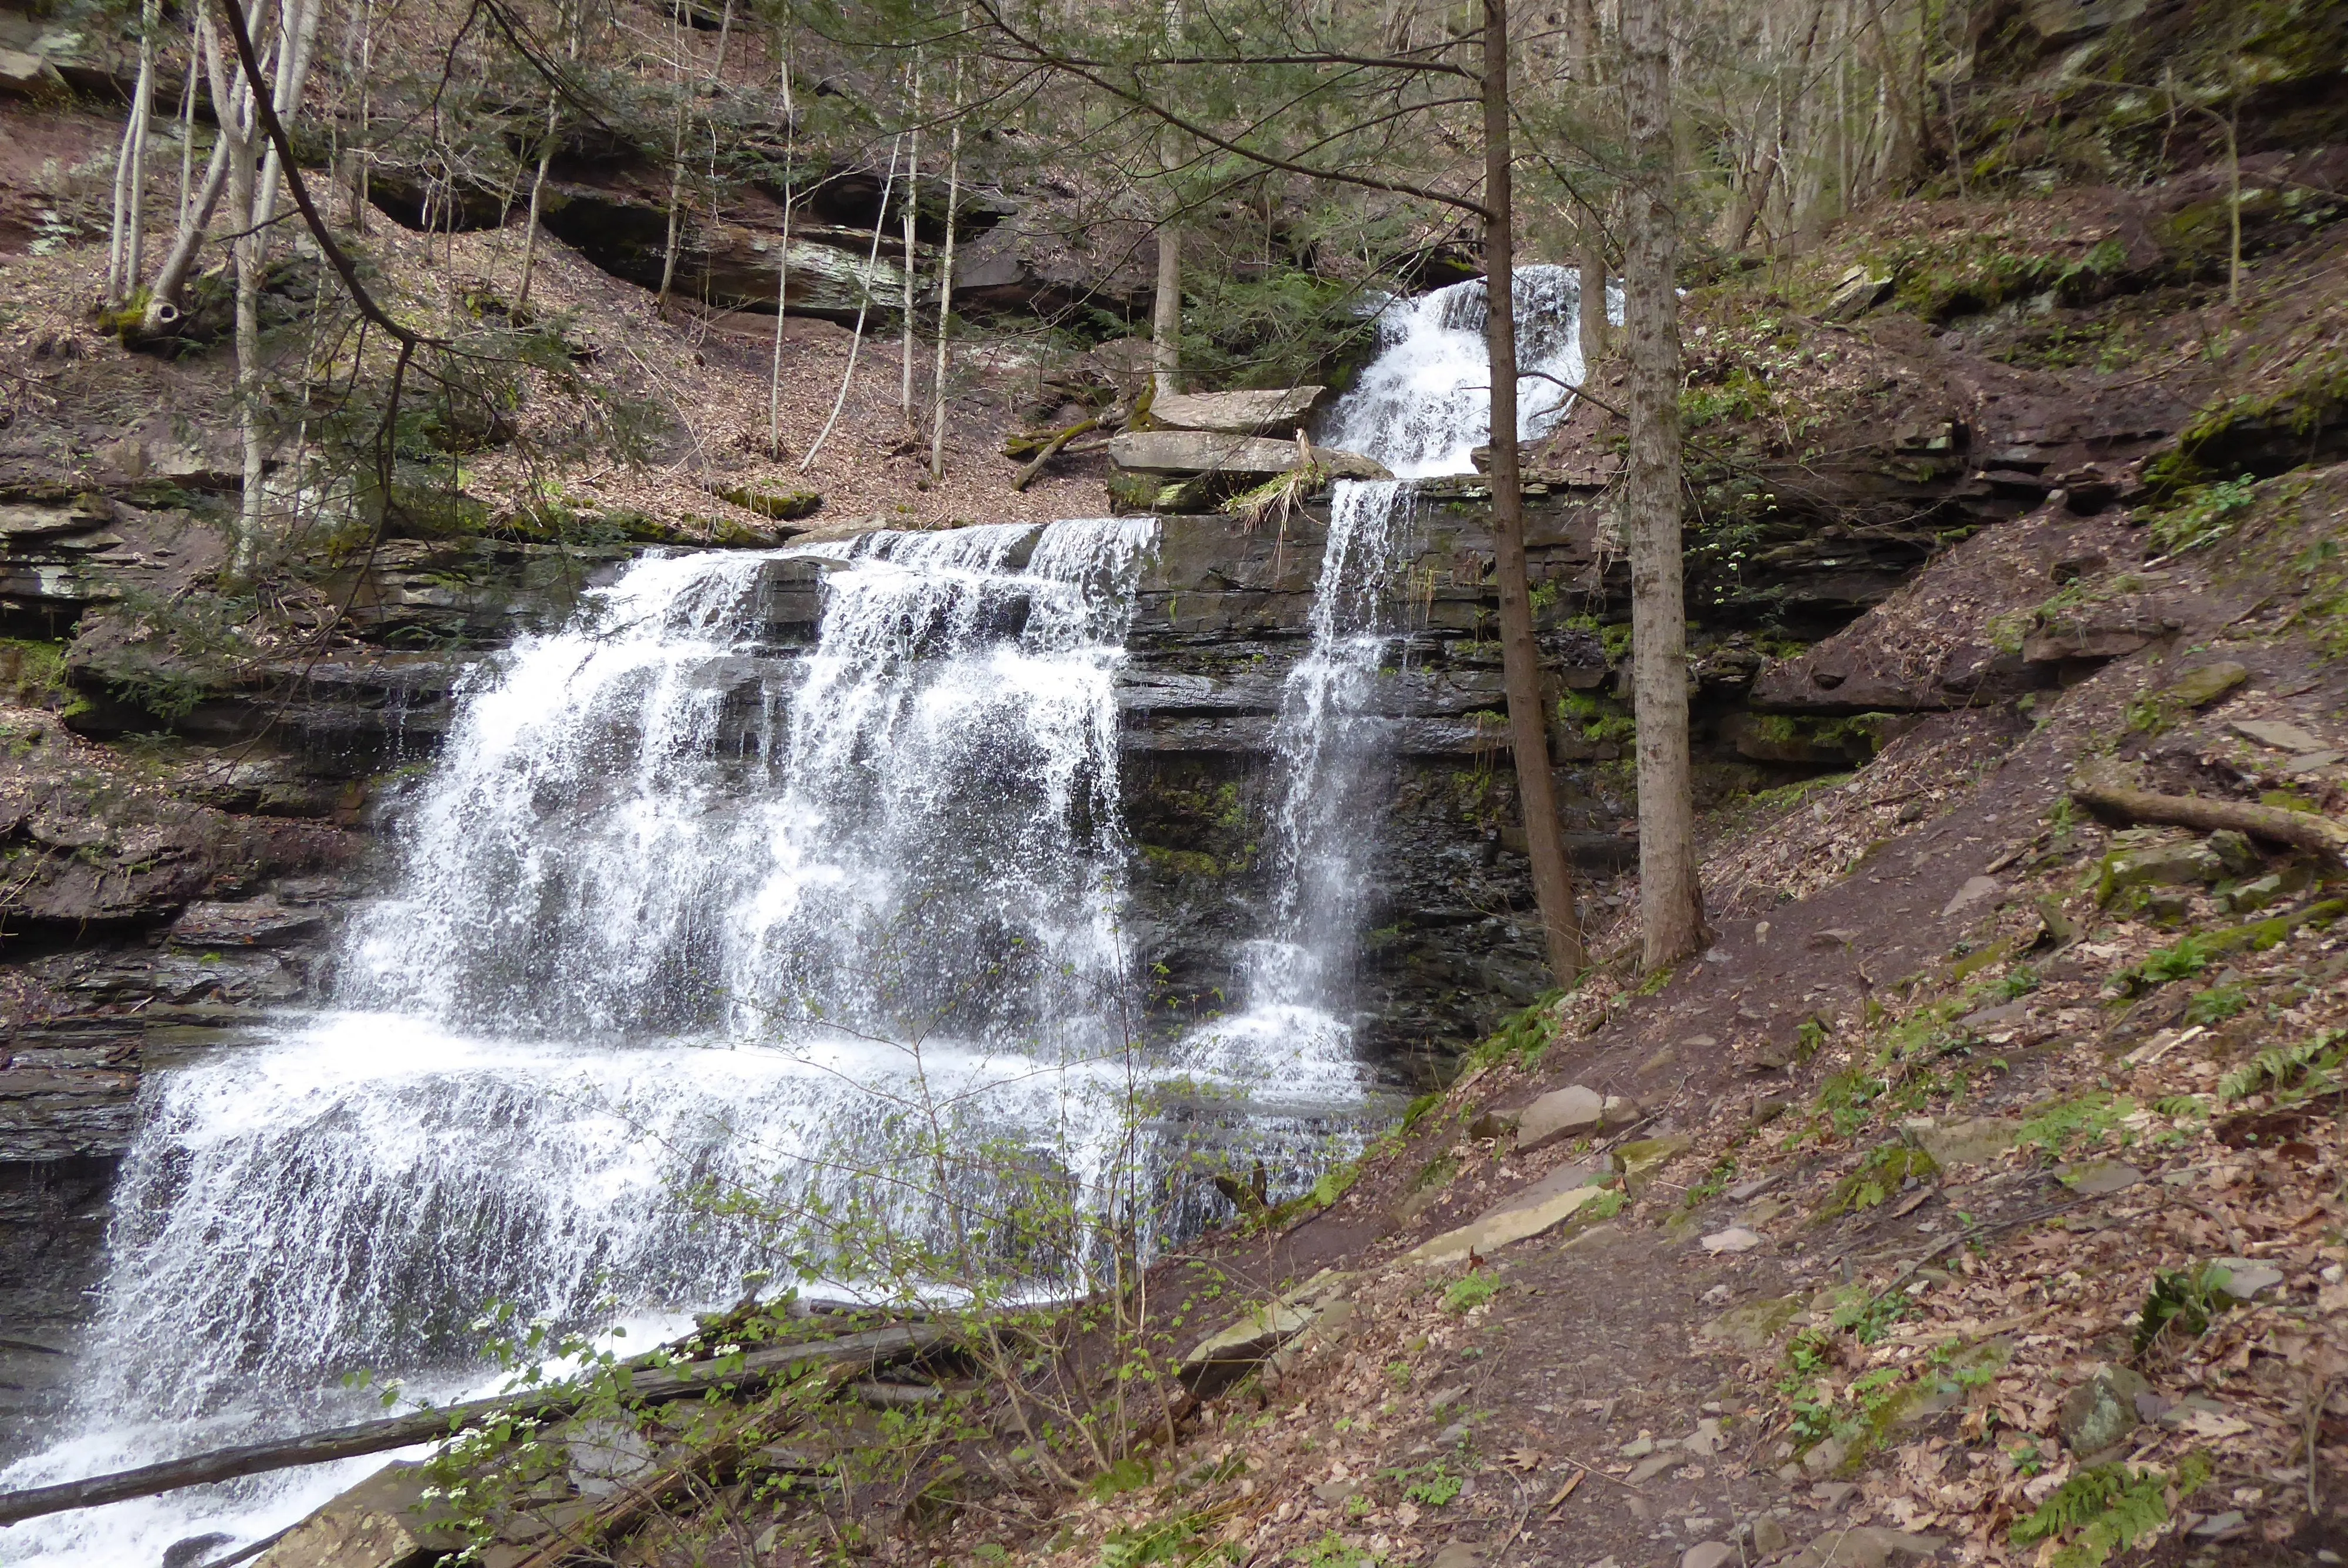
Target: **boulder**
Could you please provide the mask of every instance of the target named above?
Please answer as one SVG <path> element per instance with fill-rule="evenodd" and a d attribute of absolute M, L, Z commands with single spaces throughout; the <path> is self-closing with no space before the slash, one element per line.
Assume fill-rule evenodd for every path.
<path fill-rule="evenodd" d="M 65 81 L 56 67 L 41 56 L 16 49 L 0 48 L 0 92 L 26 96 L 65 89 Z"/>
<path fill-rule="evenodd" d="M 2120 891 L 2138 886 L 2187 886 L 2214 883 L 2226 874 L 2227 866 L 2218 854 L 2203 842 L 2185 842 L 2115 854 L 2105 857 L 2097 888 L 2098 905 L 2107 905 Z"/>
<path fill-rule="evenodd" d="M 2207 706 L 2245 682 L 2250 674 L 2246 666 L 2235 661 L 2222 661 L 2189 670 L 2164 689 L 2163 695 L 2181 707 L 2198 709 Z"/>
<path fill-rule="evenodd" d="M 1298 449 L 1294 441 L 1179 430 L 1128 432 L 1112 437 L 1108 452 L 1113 465 L 1124 472 L 1171 478 L 1208 473 L 1269 477 L 1290 471 L 1298 462 Z M 1311 459 L 1334 477 L 1381 480 L 1393 477 L 1390 472 L 1366 457 L 1329 448 L 1311 447 Z"/>
<path fill-rule="evenodd" d="M 1608 1173 L 1606 1162 L 1594 1160 L 1566 1164 L 1547 1177 L 1487 1210 L 1468 1225 L 1432 1239 L 1406 1255 L 1405 1261 L 1433 1266 L 1488 1253 L 1512 1243 L 1540 1235 L 1565 1223 L 1606 1190 L 1598 1184 Z"/>
<path fill-rule="evenodd" d="M 2149 1391 L 2150 1384 L 2139 1374 L 2124 1367 L 2106 1368 L 2086 1383 L 2070 1391 L 2061 1404 L 2057 1423 L 2066 1444 L 2076 1455 L 2093 1455 L 2117 1443 L 2138 1424 L 2136 1397 Z"/>
<path fill-rule="evenodd" d="M 1285 436 L 1304 422 L 1327 392 L 1323 386 L 1303 386 L 1286 389 L 1238 391 L 1204 394 L 1169 394 L 1154 398 L 1148 412 L 1160 425 L 1170 429 L 1245 436 Z"/>
<path fill-rule="evenodd" d="M 1542 1095 L 1515 1114 L 1518 1153 L 1529 1153 L 1563 1139 L 1585 1135 L 1610 1124 L 1618 1126 L 1636 1118 L 1640 1109 L 1635 1102 L 1618 1096 L 1607 1096 L 1580 1084 Z"/>
<path fill-rule="evenodd" d="M 424 1464 L 403 1461 L 390 1465 L 330 1501 L 286 1532 L 256 1559 L 252 1568 L 400 1568 L 411 1562 L 458 1549 L 468 1543 L 465 1532 L 452 1523 L 433 1519 L 422 1498 L 427 1481 Z"/>
<path fill-rule="evenodd" d="M 1805 1304 L 1800 1296 L 1789 1296 L 1750 1303 L 1727 1310 L 1698 1330 L 1701 1337 L 1734 1346 L 1748 1352 L 1757 1352 L 1771 1346 L 1801 1312 Z"/>
<path fill-rule="evenodd" d="M 1624 1176 L 1626 1188 L 1634 1195 L 1647 1184 L 1654 1173 L 1691 1147 L 1687 1137 L 1673 1135 L 1625 1143 L 1614 1152 L 1614 1158 Z"/>

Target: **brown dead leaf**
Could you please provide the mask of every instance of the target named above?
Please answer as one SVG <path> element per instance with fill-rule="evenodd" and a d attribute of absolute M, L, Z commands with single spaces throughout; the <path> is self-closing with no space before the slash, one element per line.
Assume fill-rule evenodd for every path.
<path fill-rule="evenodd" d="M 1519 1447 L 1511 1450 L 1503 1460 L 1506 1464 L 1522 1472 L 1529 1472 L 1547 1464 L 1550 1456 L 1545 1451 L 1525 1447 Z"/>

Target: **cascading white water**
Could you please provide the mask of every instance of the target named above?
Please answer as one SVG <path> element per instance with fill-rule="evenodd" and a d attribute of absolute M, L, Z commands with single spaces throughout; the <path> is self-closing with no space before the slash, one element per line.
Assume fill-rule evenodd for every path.
<path fill-rule="evenodd" d="M 1367 856 L 1376 847 L 1373 828 L 1392 721 L 1376 711 L 1375 682 L 1398 629 L 1393 588 L 1416 508 L 1411 487 L 1402 481 L 1339 481 L 1333 495 L 1328 533 L 1309 624 L 1311 645 L 1285 679 L 1274 741 L 1280 781 L 1273 852 L 1274 885 L 1267 932 L 1245 949 L 1243 1010 L 1197 1030 L 1188 1044 L 1190 1059 L 1209 1071 L 1261 1074 L 1269 1063 L 1288 1081 L 1334 1085 L 1360 1082 L 1365 1071 L 1354 1048 L 1352 968 L 1362 920 Z"/>
<path fill-rule="evenodd" d="M 345 952 L 342 1011 L 281 1026 L 148 1075 L 140 1132 L 122 1171 L 88 1381 L 57 1441 L 0 1475 L 0 1486 L 34 1485 L 368 1411 L 336 1378 L 354 1366 L 398 1369 L 428 1392 L 463 1386 L 468 1319 L 493 1296 L 557 1320 L 664 1320 L 736 1296 L 745 1270 L 799 1261 L 825 1272 L 841 1255 L 820 1216 L 849 1199 L 911 1234 L 1012 1165 L 1082 1200 L 1112 1173 L 1171 1157 L 1134 1123 L 1118 919 L 1124 864 L 1114 688 L 1136 571 L 1155 541 L 1148 521 L 1095 520 L 870 537 L 827 561 L 821 627 L 811 650 L 768 644 L 759 601 L 774 556 L 705 555 L 642 561 L 561 633 L 522 641 L 469 685 L 444 756 L 401 827 L 401 888 L 355 922 Z M 170 1541 L 213 1529 L 241 1538 L 281 1525 L 347 1481 L 347 1465 L 57 1517 L 0 1532 L 0 1562 L 89 1565 L 155 1559 Z M 781 1238 L 693 1215 L 687 1194 L 714 1184 L 805 1221 Z M 898 1181 L 912 1129 L 937 1125 L 965 1161 L 951 1196 Z M 1301 1118 L 1269 1115 L 1250 1129 L 1251 1145 L 1301 1169 L 1318 1133 Z M 1072 1259 L 1038 1258 L 1035 1288 L 1066 1288 Z"/>
<path fill-rule="evenodd" d="M 1372 457 L 1403 478 L 1473 473 L 1472 450 L 1490 439 L 1489 372 L 1485 343 L 1486 284 L 1480 278 L 1386 304 L 1379 317 L 1379 353 L 1329 413 L 1322 443 Z M 1579 273 L 1552 264 L 1518 268 L 1512 288 L 1521 377 L 1519 391 L 1519 436 L 1529 440 L 1548 433 L 1566 407 L 1569 386 L 1579 386 L 1583 370 L 1579 345 Z M 1610 290 L 1610 315 L 1621 319 L 1620 292 Z"/>

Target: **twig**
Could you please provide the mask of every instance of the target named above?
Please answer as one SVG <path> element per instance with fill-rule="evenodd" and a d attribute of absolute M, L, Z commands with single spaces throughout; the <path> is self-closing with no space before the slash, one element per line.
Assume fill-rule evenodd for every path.
<path fill-rule="evenodd" d="M 1568 1455 L 1560 1456 L 1566 1463 L 1572 1464 L 1589 1474 L 1597 1476 L 1636 1494 L 1643 1495 L 1643 1489 L 1602 1471 Z"/>

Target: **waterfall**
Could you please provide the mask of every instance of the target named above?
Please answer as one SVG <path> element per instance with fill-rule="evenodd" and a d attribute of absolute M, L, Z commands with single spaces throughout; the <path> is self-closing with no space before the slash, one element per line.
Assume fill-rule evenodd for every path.
<path fill-rule="evenodd" d="M 1368 456 L 1406 478 L 1473 473 L 1472 450 L 1489 440 L 1489 371 L 1484 338 L 1487 302 L 1485 281 L 1473 280 L 1417 296 L 1390 300 L 1378 315 L 1379 353 L 1327 415 L 1323 444 Z M 1579 349 L 1579 272 L 1554 265 L 1519 267 L 1511 282 L 1520 372 L 1519 421 L 1520 439 L 1536 439 L 1553 427 L 1583 371 Z M 1610 291 L 1610 315 L 1621 320 L 1620 291 Z"/>
<path fill-rule="evenodd" d="M 1135 1122 L 1134 1083 L 1198 1068 L 1132 1058 L 1119 922 L 1125 866 L 1115 688 L 1136 579 L 1156 539 L 1148 520 L 1101 519 L 872 536 L 822 552 L 711 553 L 641 560 L 560 632 L 522 640 L 466 682 L 443 756 L 402 814 L 397 888 L 352 921 L 335 1011 L 283 1021 L 149 1071 L 109 1225 L 108 1277 L 88 1339 L 91 1376 L 45 1450 L 0 1471 L 0 1487 L 32 1485 L 369 1414 L 374 1399 L 337 1383 L 354 1367 L 392 1369 L 437 1397 L 476 1384 L 468 1320 L 491 1297 L 557 1321 L 663 1325 L 738 1296 L 746 1270 L 801 1259 L 820 1274 L 856 1268 L 821 1216 L 847 1203 L 911 1235 L 999 1185 L 1034 1180 L 1082 1204 L 1111 1180 L 1177 1188 L 1170 1163 L 1219 1112 L 1189 1108 L 1179 1129 Z M 0 1562 L 98 1565 L 156 1559 L 171 1541 L 207 1530 L 246 1538 L 286 1523 L 379 1460 L 362 1460 L 41 1520 L 0 1532 Z M 1248 1122 L 1247 1144 L 1306 1183 L 1326 1128 L 1277 1109 Z M 807 1223 L 783 1240 L 694 1211 L 689 1195 L 708 1186 L 749 1192 Z M 948 1194 L 896 1180 L 928 1127 L 960 1163 Z M 811 639 L 773 608 L 781 572 L 820 577 L 821 615 Z M 1033 1289 L 1066 1289 L 1077 1259 L 1034 1258 Z"/>
<path fill-rule="evenodd" d="M 1207 1025 L 1188 1042 L 1189 1059 L 1208 1071 L 1320 1084 L 1358 1083 L 1364 1076 L 1347 1015 L 1354 1006 L 1353 961 L 1360 933 L 1385 764 L 1389 761 L 1392 721 L 1376 711 L 1378 672 L 1396 637 L 1395 581 L 1416 509 L 1412 487 L 1400 481 L 1340 481 L 1335 487 L 1316 593 L 1309 618 L 1310 647 L 1286 676 L 1273 739 L 1281 789 L 1274 822 L 1274 888 L 1266 934 L 1248 944 L 1243 956 L 1244 1006 L 1239 1015 Z"/>

